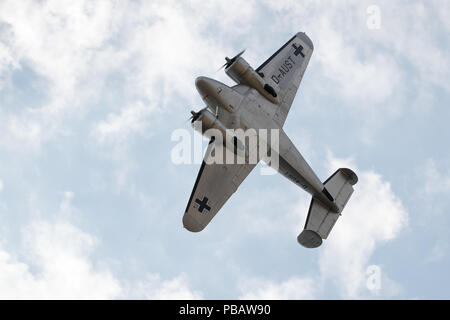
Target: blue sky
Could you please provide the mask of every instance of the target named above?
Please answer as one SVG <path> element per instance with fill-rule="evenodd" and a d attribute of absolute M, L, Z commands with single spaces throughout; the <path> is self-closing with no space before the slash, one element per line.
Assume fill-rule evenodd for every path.
<path fill-rule="evenodd" d="M 449 58 L 450 4 L 446 1 L 285 1 L 236 1 L 226 2 L 130 1 L 1 1 L 0 10 L 0 298 L 170 298 L 380 299 L 449 298 L 450 152 L 448 146 Z M 360 178 L 353 196 L 330 236 L 318 250 L 301 248 L 295 238 L 302 229 L 310 199 L 308 195 L 280 175 L 263 176 L 255 169 L 203 233 L 193 234 L 183 229 L 181 219 L 200 165 L 177 165 L 171 162 L 172 132 L 180 127 L 189 130 L 189 110 L 203 107 L 195 88 L 193 79 L 202 74 L 233 85 L 223 71 L 217 72 L 223 61 L 246 47 L 245 59 L 255 68 L 298 31 L 305 31 L 315 44 L 314 52 L 284 128 L 323 181 L 337 168 L 345 165 L 355 170 Z M 376 288 L 367 285 L 374 267 L 379 277 Z"/>

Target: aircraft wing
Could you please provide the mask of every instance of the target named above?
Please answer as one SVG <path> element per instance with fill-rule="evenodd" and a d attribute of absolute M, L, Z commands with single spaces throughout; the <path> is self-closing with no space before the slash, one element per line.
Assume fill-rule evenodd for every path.
<path fill-rule="evenodd" d="M 216 214 L 235 191 L 256 165 L 257 164 L 224 164 L 208 164 L 208 158 L 211 157 L 211 153 L 214 148 L 214 142 L 210 142 L 196 180 L 183 217 L 183 224 L 186 229 L 193 232 L 198 232 L 204 229 Z"/>
<path fill-rule="evenodd" d="M 274 118 L 280 125 L 283 125 L 291 106 L 311 56 L 314 49 L 313 44 L 309 37 L 304 33 L 299 32 L 287 42 L 267 60 L 260 66 L 256 70 L 267 82 L 275 88 L 279 87 L 278 97 L 280 104 Z"/>

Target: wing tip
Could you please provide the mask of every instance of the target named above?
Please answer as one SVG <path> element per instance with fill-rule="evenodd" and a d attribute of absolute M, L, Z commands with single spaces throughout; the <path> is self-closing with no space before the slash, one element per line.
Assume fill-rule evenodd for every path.
<path fill-rule="evenodd" d="M 305 32 L 298 32 L 297 35 L 298 39 L 299 38 L 307 44 L 311 49 L 312 50 L 314 50 L 314 46 L 312 40 L 307 36 Z"/>
<path fill-rule="evenodd" d="M 199 232 L 203 230 L 205 226 L 202 226 L 197 223 L 188 213 L 185 213 L 182 220 L 184 228 L 191 232 Z"/>

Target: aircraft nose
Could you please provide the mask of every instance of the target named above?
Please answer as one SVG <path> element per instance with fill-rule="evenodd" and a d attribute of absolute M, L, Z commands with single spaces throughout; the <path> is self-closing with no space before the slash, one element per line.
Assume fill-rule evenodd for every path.
<path fill-rule="evenodd" d="M 214 81 L 213 80 L 206 77 L 201 76 L 196 78 L 195 83 L 196 87 L 202 98 L 204 98 L 208 95 L 212 95 L 215 91 Z"/>

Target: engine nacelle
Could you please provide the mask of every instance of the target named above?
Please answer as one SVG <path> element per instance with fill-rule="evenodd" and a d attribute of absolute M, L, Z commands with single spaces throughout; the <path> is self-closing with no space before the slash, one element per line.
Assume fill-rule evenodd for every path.
<path fill-rule="evenodd" d="M 226 147 L 231 148 L 233 152 L 237 152 L 236 148 L 244 151 L 244 146 L 240 140 L 233 134 L 230 134 L 226 127 L 212 112 L 205 108 L 195 115 L 192 122 L 194 129 L 206 137 L 210 139 L 214 136 L 209 129 L 213 129 L 217 130 L 221 133 L 222 137 L 223 143 Z M 194 124 L 198 121 L 202 122 L 201 123 L 201 127 Z"/>
<path fill-rule="evenodd" d="M 265 82 L 263 78 L 241 57 L 238 57 L 232 64 L 225 69 L 226 74 L 237 83 L 240 84 L 246 85 L 255 89 L 268 100 L 275 104 L 278 104 L 277 94 L 280 88 L 275 88 Z"/>

